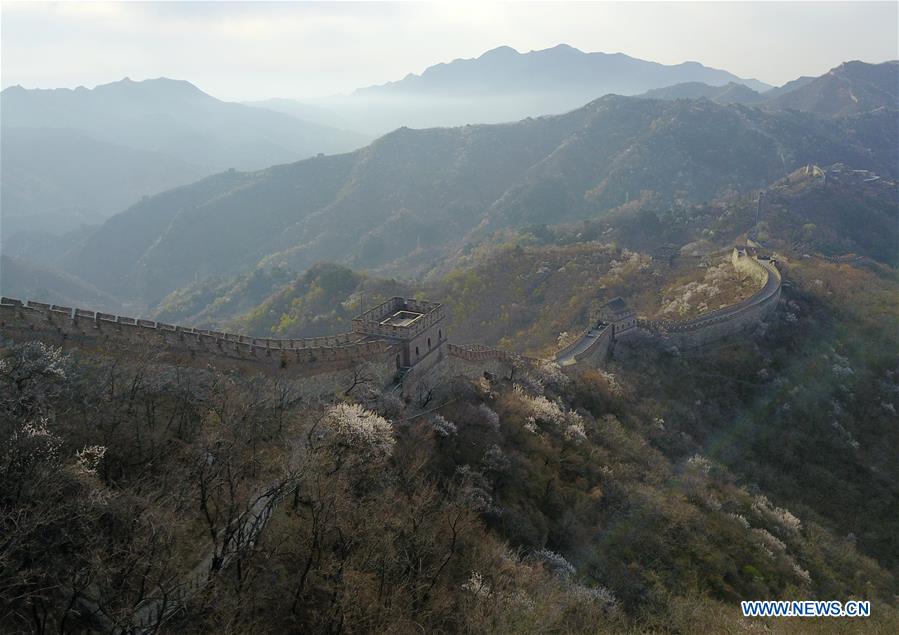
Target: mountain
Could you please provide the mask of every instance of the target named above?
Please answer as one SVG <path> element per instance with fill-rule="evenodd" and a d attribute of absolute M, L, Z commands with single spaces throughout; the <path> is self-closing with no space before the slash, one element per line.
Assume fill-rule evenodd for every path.
<path fill-rule="evenodd" d="M 206 174 L 208 170 L 156 151 L 139 149 L 108 142 L 81 131 L 62 128 L 17 128 L 4 126 L 2 130 L 0 190 L 4 239 L 8 240 L 23 230 L 38 230 L 61 233 L 85 224 L 97 224 L 142 197 L 195 181 Z"/>
<path fill-rule="evenodd" d="M 707 200 L 730 193 L 759 188 L 808 163 L 828 164 L 840 161 L 893 178 L 896 171 L 889 116 L 848 124 L 794 112 L 765 112 L 739 105 L 722 105 L 707 101 L 664 101 L 608 96 L 570 113 L 507 124 L 420 130 L 400 129 L 353 153 L 316 158 L 255 172 L 226 172 L 139 202 L 106 222 L 61 263 L 69 271 L 109 293 L 153 304 L 199 277 L 247 272 L 258 266 L 280 265 L 299 272 L 324 259 L 386 275 L 411 277 L 429 270 L 471 238 L 504 228 L 592 219 L 620 206 L 672 206 Z"/>
<path fill-rule="evenodd" d="M 164 322 L 180 324 L 188 324 L 205 328 L 224 328 L 228 321 L 237 315 L 255 309 L 268 298 L 293 280 L 296 276 L 285 269 L 275 267 L 268 269 L 257 268 L 248 273 L 225 276 L 209 276 L 192 282 L 172 293 L 163 300 L 152 314 L 153 318 Z"/>
<path fill-rule="evenodd" d="M 348 96 L 334 97 L 305 104 L 267 101 L 262 104 L 273 109 L 306 116 L 311 120 L 333 123 L 339 121 L 352 128 L 381 134 L 401 126 L 426 127 L 515 121 L 526 117 L 566 112 L 607 94 L 632 95 L 682 82 L 703 82 L 717 87 L 734 81 L 760 92 L 771 87 L 757 80 L 740 78 L 726 71 L 707 67 L 695 62 L 667 65 L 638 59 L 622 54 L 588 53 L 564 44 L 549 49 L 520 53 L 507 45 L 491 50 L 474 59 L 459 59 L 429 67 L 421 75 L 411 74 L 398 81 L 358 89 Z M 328 111 L 329 115 L 316 115 L 316 109 Z"/>
<path fill-rule="evenodd" d="M 82 131 L 112 143 L 163 153 L 184 161 L 214 169 L 257 169 L 322 153 L 332 153 L 349 150 L 364 144 L 366 139 L 363 135 L 308 123 L 281 113 L 219 100 L 205 93 L 189 82 L 162 78 L 135 82 L 127 79 L 87 89 L 28 90 L 16 85 L 2 91 L 3 126 L 23 128 L 67 128 Z"/>
<path fill-rule="evenodd" d="M 738 103 L 756 105 L 771 109 L 791 109 L 810 112 L 826 116 L 846 116 L 869 112 L 882 108 L 893 111 L 899 108 L 899 62 L 889 62 L 874 64 L 856 61 L 845 63 L 820 77 L 800 77 L 781 86 L 761 93 L 756 92 L 744 85 L 732 82 L 724 86 L 714 86 L 700 82 L 687 82 L 648 91 L 639 96 L 652 99 L 694 99 L 705 98 L 721 103 Z"/>
<path fill-rule="evenodd" d="M 400 81 L 358 89 L 355 95 L 400 94 L 411 96 L 448 96 L 492 94 L 520 94 L 555 91 L 591 94 L 595 97 L 608 93 L 630 95 L 667 83 L 697 81 L 718 85 L 734 81 L 758 90 L 766 90 L 769 86 L 759 81 L 742 79 L 726 71 L 707 67 L 694 61 L 673 65 L 665 65 L 638 59 L 619 53 L 584 52 L 563 43 L 553 48 L 523 53 L 505 45 L 491 50 L 474 59 L 457 59 L 450 63 L 431 66 L 420 75 L 410 74 Z"/>
<path fill-rule="evenodd" d="M 121 305 L 117 300 L 74 276 L 52 268 L 35 265 L 26 261 L 3 254 L 0 258 L 0 293 L 5 296 L 19 298 L 31 298 L 66 306 L 89 306 L 96 310 L 119 312 Z"/>
<path fill-rule="evenodd" d="M 776 95 L 766 102 L 767 107 L 802 110 L 826 116 L 843 116 L 861 113 L 883 108 L 895 111 L 899 106 L 899 61 L 891 61 L 878 64 L 869 64 L 858 61 L 849 61 L 833 69 L 826 74 L 798 86 L 787 92 Z"/>
<path fill-rule="evenodd" d="M 639 96 L 644 98 L 668 100 L 679 99 L 696 99 L 703 98 L 725 104 L 730 103 L 755 104 L 763 100 L 763 95 L 743 84 L 731 82 L 723 86 L 713 86 L 700 82 L 686 82 L 667 87 L 649 90 Z"/>
<path fill-rule="evenodd" d="M 790 81 L 779 87 L 775 87 L 763 93 L 764 97 L 767 99 L 771 99 L 792 91 L 817 79 L 815 76 L 800 76 L 800 77 Z"/>
<path fill-rule="evenodd" d="M 1 93 L 3 156 L 2 172 L 4 222 L 11 222 L 5 230 L 53 228 L 64 231 L 86 221 L 95 222 L 139 199 L 227 168 L 258 169 L 323 153 L 343 152 L 361 146 L 369 140 L 364 135 L 301 121 L 283 113 L 220 101 L 187 82 L 162 78 L 137 82 L 126 79 L 119 82 L 88 88 L 41 90 L 12 86 Z"/>
<path fill-rule="evenodd" d="M 864 170 L 858 170 L 842 164 L 824 167 L 809 166 L 796 171 L 766 189 L 759 211 L 760 229 L 764 241 L 779 240 L 796 252 L 816 253 L 833 258 L 862 256 L 896 267 L 899 263 L 897 240 L 899 236 L 899 190 L 895 181 Z"/>

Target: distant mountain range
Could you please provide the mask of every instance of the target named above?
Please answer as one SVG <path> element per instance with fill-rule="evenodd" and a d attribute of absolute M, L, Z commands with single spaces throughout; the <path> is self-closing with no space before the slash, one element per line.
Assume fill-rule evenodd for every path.
<path fill-rule="evenodd" d="M 145 195 L 154 194 L 228 168 L 251 170 L 305 158 L 316 154 L 348 151 L 365 144 L 370 137 L 302 121 L 283 113 L 220 101 L 185 81 L 159 79 L 137 82 L 126 79 L 94 88 L 31 90 L 15 85 L 0 92 L 2 115 L 2 203 L 5 239 L 22 229 L 50 229 L 62 232 L 84 222 L 99 222 Z"/>
<path fill-rule="evenodd" d="M 353 153 L 315 158 L 258 172 L 226 172 L 150 198 L 113 217 L 56 264 L 107 293 L 152 304 L 195 279 L 250 270 L 259 265 L 282 265 L 299 272 L 324 259 L 383 273 L 411 277 L 427 270 L 470 239 L 503 228 L 591 219 L 619 207 L 664 209 L 764 186 L 804 164 L 841 162 L 896 177 L 895 112 L 872 112 L 863 119 L 829 120 L 791 111 L 764 111 L 736 104 L 726 106 L 703 100 L 664 101 L 608 96 L 564 115 L 527 119 L 517 123 L 420 130 L 400 129 Z"/>
<path fill-rule="evenodd" d="M 459 59 L 429 67 L 420 75 L 410 74 L 400 81 L 357 89 L 351 95 L 306 103 L 284 100 L 263 101 L 260 105 L 331 125 L 338 123 L 356 129 L 374 133 L 383 133 L 401 126 L 420 127 L 449 126 L 473 123 L 495 123 L 569 111 L 606 94 L 632 95 L 682 82 L 701 82 L 711 85 L 724 85 L 734 81 L 761 92 L 771 87 L 755 79 L 743 79 L 726 71 L 707 67 L 694 61 L 668 66 L 619 54 L 584 52 L 563 43 L 550 49 L 520 53 L 507 45 L 491 50 L 474 59 Z"/>
<path fill-rule="evenodd" d="M 767 90 L 771 86 L 754 79 L 742 79 L 726 71 L 707 67 L 697 62 L 686 62 L 675 65 L 666 65 L 634 58 L 621 53 L 583 52 L 564 43 L 551 48 L 522 54 L 507 45 L 495 48 L 474 59 L 459 59 L 429 67 L 421 75 L 409 74 L 402 80 L 355 90 L 355 95 L 390 94 L 451 97 L 496 94 L 520 94 L 555 91 L 591 94 L 596 97 L 609 93 L 628 95 L 671 81 L 699 81 L 714 85 L 738 82 L 757 90 Z"/>
<path fill-rule="evenodd" d="M 323 260 L 409 279 L 433 270 L 442 260 L 493 232 L 534 225 L 566 223 L 644 209 L 669 209 L 761 188 L 809 162 L 824 165 L 840 162 L 896 179 L 899 162 L 895 63 L 872 65 L 852 61 L 819 78 L 803 78 L 763 94 L 731 80 L 718 87 L 691 81 L 644 93 L 641 97 L 606 96 L 562 115 L 526 118 L 517 122 L 419 130 L 401 128 L 356 151 L 249 171 L 227 170 L 194 182 L 200 167 L 190 162 L 202 149 L 166 135 L 193 121 L 201 146 L 209 152 L 217 131 L 234 130 L 214 161 L 237 160 L 242 142 L 259 161 L 266 150 L 285 153 L 288 140 L 299 144 L 311 127 L 290 116 L 216 100 L 183 81 L 124 82 L 95 90 L 111 94 L 109 103 L 59 112 L 60 102 L 89 103 L 95 91 L 3 91 L 3 253 L 19 260 L 2 281 L 5 288 L 15 287 L 15 275 L 34 279 L 56 269 L 66 272 L 46 287 L 62 287 L 74 275 L 88 288 L 131 305 L 152 307 L 177 290 L 211 276 L 232 276 L 275 265 L 300 272 Z M 54 237 L 42 231 L 19 232 L 9 243 L 10 231 L 22 218 L 40 228 L 57 219 L 57 235 L 76 222 L 100 222 L 113 204 L 124 206 L 134 204 L 97 226 Z M 120 146 L 100 137 L 103 109 L 110 109 L 107 130 L 122 130 Z M 54 120 L 64 128 L 7 126 L 9 120 L 31 125 L 43 119 Z M 145 131 L 126 131 L 128 119 L 159 133 L 155 144 Z M 192 183 L 143 197 L 169 180 Z M 558 46 L 551 55 L 587 55 Z M 182 160 L 162 153 L 185 145 Z M 22 209 L 49 210 L 56 201 L 55 211 L 28 215 Z M 501 50 L 497 58 L 529 56 Z M 78 121 L 90 131 L 73 130 Z"/>
<path fill-rule="evenodd" d="M 738 103 L 758 106 L 770 109 L 791 109 L 810 112 L 824 116 L 844 116 L 861 114 L 883 108 L 894 110 L 899 106 L 899 62 L 893 61 L 875 64 L 854 61 L 842 64 L 820 77 L 801 77 L 780 87 L 761 93 L 741 84 L 731 83 L 724 86 L 714 86 L 699 82 L 687 82 L 645 92 L 639 96 L 652 99 L 708 99 L 721 103 Z"/>

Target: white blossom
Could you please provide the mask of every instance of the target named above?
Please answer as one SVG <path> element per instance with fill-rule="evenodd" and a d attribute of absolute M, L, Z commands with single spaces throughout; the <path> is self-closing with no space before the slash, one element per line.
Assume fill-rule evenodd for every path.
<path fill-rule="evenodd" d="M 708 475 L 712 468 L 712 462 L 707 458 L 699 454 L 695 454 L 687 460 L 687 466 L 700 471 Z"/>
<path fill-rule="evenodd" d="M 485 452 L 482 458 L 482 464 L 485 470 L 489 472 L 504 472 L 509 468 L 510 462 L 501 448 L 497 445 L 493 443 Z"/>
<path fill-rule="evenodd" d="M 395 442 L 395 438 L 391 424 L 381 416 L 367 410 L 357 404 L 348 404 L 342 403 L 330 407 L 327 413 L 326 421 L 339 440 L 348 445 L 380 457 L 385 457 L 391 455 Z"/>
<path fill-rule="evenodd" d="M 801 529 L 801 521 L 787 509 L 777 507 L 771 504 L 765 496 L 757 496 L 753 502 L 752 509 L 764 519 L 776 525 L 789 533 L 797 534 Z"/>
<path fill-rule="evenodd" d="M 732 519 L 739 524 L 745 529 L 750 529 L 750 524 L 746 518 L 742 514 L 730 513 L 726 515 Z"/>
<path fill-rule="evenodd" d="M 480 404 L 478 409 L 480 413 L 484 418 L 487 424 L 491 427 L 498 429 L 500 424 L 500 419 L 498 414 L 485 403 Z"/>
<path fill-rule="evenodd" d="M 534 556 L 544 564 L 545 567 L 555 575 L 564 578 L 568 578 L 576 573 L 576 569 L 564 556 L 546 548 L 535 551 Z"/>
<path fill-rule="evenodd" d="M 812 580 L 809 572 L 801 567 L 801 566 L 794 562 L 792 567 L 794 574 L 807 584 L 811 584 Z"/>
<path fill-rule="evenodd" d="M 99 445 L 85 446 L 82 450 L 76 452 L 76 469 L 83 474 L 95 475 L 96 471 L 106 452 L 107 448 Z"/>
<path fill-rule="evenodd" d="M 516 386 L 515 391 L 525 404 L 530 413 L 524 424 L 525 429 L 532 432 L 538 431 L 537 422 L 541 422 L 552 426 L 560 430 L 566 439 L 578 444 L 586 439 L 586 435 L 584 419 L 577 413 L 565 410 L 559 403 L 551 401 L 542 395 L 530 396 L 521 387 Z"/>
<path fill-rule="evenodd" d="M 583 418 L 579 415 L 575 413 L 569 413 L 569 422 L 564 432 L 564 435 L 566 439 L 575 443 L 581 443 L 587 439 Z"/>
<path fill-rule="evenodd" d="M 491 590 L 490 586 L 484 579 L 480 572 L 473 571 L 468 581 L 467 581 L 461 585 L 462 590 L 473 594 L 478 597 L 488 596 Z"/>
<path fill-rule="evenodd" d="M 442 415 L 437 414 L 432 417 L 431 422 L 433 429 L 438 436 L 447 437 L 454 435 L 457 431 L 457 426 L 452 422 L 444 418 Z"/>
<path fill-rule="evenodd" d="M 776 553 L 786 553 L 786 545 L 780 540 L 764 529 L 760 528 L 754 528 L 751 531 L 755 544 L 761 548 L 768 556 L 773 558 Z"/>
<path fill-rule="evenodd" d="M 597 603 L 606 613 L 614 613 L 619 609 L 618 601 L 613 592 L 605 587 L 590 587 L 576 584 L 571 586 L 570 593 L 577 601 L 582 602 Z"/>

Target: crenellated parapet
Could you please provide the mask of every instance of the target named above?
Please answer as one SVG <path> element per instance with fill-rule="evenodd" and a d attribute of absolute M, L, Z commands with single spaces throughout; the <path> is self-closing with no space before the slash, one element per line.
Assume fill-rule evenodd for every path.
<path fill-rule="evenodd" d="M 510 363 L 526 361 L 537 361 L 512 352 L 476 344 L 459 345 L 453 344 L 448 344 L 448 351 L 450 355 L 467 361 L 479 361 L 498 360 Z"/>
<path fill-rule="evenodd" d="M 356 332 L 332 336 L 298 339 L 257 338 L 231 333 L 188 327 L 52 304 L 2 297 L 0 301 L 0 334 L 13 339 L 39 339 L 63 345 L 73 345 L 85 348 L 106 348 L 158 354 L 177 359 L 199 362 L 213 361 L 233 366 L 253 365 L 278 369 L 291 369 L 301 374 L 312 374 L 348 368 L 366 361 L 386 359 L 395 345 L 382 339 L 362 339 Z"/>
<path fill-rule="evenodd" d="M 774 263 L 769 260 L 750 255 L 744 249 L 734 248 L 732 255 L 732 263 L 737 270 L 755 279 L 760 285 L 760 289 L 751 296 L 738 303 L 685 320 L 638 320 L 638 326 L 647 330 L 660 337 L 671 340 L 681 346 L 697 346 L 741 331 L 765 318 L 776 306 L 782 290 L 782 276 Z"/>
<path fill-rule="evenodd" d="M 336 335 L 296 339 L 261 338 L 219 331 L 193 328 L 65 306 L 3 297 L 0 301 L 0 336 L 19 341 L 38 339 L 50 343 L 81 348 L 155 355 L 163 361 L 226 368 L 287 371 L 313 385 L 327 389 L 339 375 L 353 374 L 360 365 L 368 363 L 387 384 L 401 389 L 406 397 L 436 378 L 457 375 L 473 376 L 527 364 L 537 364 L 541 361 L 482 345 L 449 344 L 444 330 L 445 308 L 439 303 L 395 297 L 365 312 L 353 320 L 353 332 Z M 686 320 L 639 320 L 620 297 L 609 301 L 591 320 L 591 325 L 578 339 L 556 353 L 555 360 L 562 366 L 601 364 L 618 339 L 640 329 L 679 346 L 696 346 L 737 332 L 763 319 L 776 305 L 781 293 L 781 275 L 773 262 L 750 255 L 745 250 L 735 249 L 731 257 L 735 268 L 759 281 L 761 289 L 742 302 Z"/>
<path fill-rule="evenodd" d="M 742 331 L 764 319 L 776 306 L 781 294 L 782 276 L 773 261 L 752 255 L 744 248 L 734 248 L 731 258 L 732 264 L 736 270 L 754 279 L 761 287 L 753 295 L 738 303 L 685 320 L 652 320 L 638 319 L 619 297 L 610 301 L 591 317 L 591 325 L 578 339 L 556 352 L 555 359 L 561 366 L 571 366 L 582 363 L 596 364 L 602 360 L 617 339 L 640 328 L 654 336 L 684 347 L 699 346 Z"/>

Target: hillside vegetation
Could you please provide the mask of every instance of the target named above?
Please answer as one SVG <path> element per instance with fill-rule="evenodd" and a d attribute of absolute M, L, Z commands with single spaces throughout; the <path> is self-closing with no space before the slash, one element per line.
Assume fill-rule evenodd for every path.
<path fill-rule="evenodd" d="M 876 607 L 868 624 L 889 631 L 897 625 L 891 564 L 890 500 L 874 505 L 863 519 L 834 514 L 844 496 L 857 503 L 890 494 L 846 467 L 833 507 L 813 502 L 829 480 L 797 492 L 789 481 L 767 482 L 767 469 L 789 469 L 788 454 L 751 455 L 764 436 L 742 449 L 702 438 L 683 399 L 673 404 L 664 388 L 645 393 L 646 382 L 670 381 L 667 371 L 680 360 L 669 357 L 640 377 L 626 370 L 589 371 L 572 381 L 552 366 L 517 372 L 513 382 L 505 378 L 448 384 L 425 413 L 366 386 L 334 405 L 299 400 L 290 381 L 175 368 L 133 358 L 73 356 L 33 343 L 8 347 L 3 352 L 0 422 L 7 443 L 2 504 L 11 519 L 0 560 L 4 622 L 18 628 L 78 629 L 130 622 L 140 601 L 171 593 L 207 554 L 213 556 L 211 582 L 192 596 L 167 627 L 178 632 L 297 630 L 499 632 L 694 631 L 698 625 L 717 633 L 736 629 L 743 622 L 733 604 L 748 598 L 867 598 Z M 817 441 L 840 453 L 845 443 L 856 442 L 854 466 L 873 459 L 869 472 L 895 469 L 851 420 L 869 385 L 861 375 L 841 398 L 845 431 Z M 216 568 L 225 529 L 271 488 L 283 493 L 261 535 Z M 704 415 L 750 397 L 733 378 L 715 389 L 703 388 Z M 714 371 L 741 359 L 713 351 L 704 366 Z M 802 447 L 811 432 L 795 422 L 795 447 Z M 802 632 L 811 622 L 787 623 L 778 630 Z M 752 432 L 735 418 L 728 434 Z M 895 379 L 885 377 L 882 390 L 895 390 Z M 693 399 L 692 374 L 686 374 L 686 390 Z M 705 416 L 706 426 L 729 425 Z"/>
<path fill-rule="evenodd" d="M 405 278 L 425 271 L 462 245 L 465 238 L 504 228 L 591 218 L 628 203 L 659 208 L 702 201 L 766 185 L 790 170 L 811 162 L 826 164 L 841 161 L 893 177 L 895 150 L 885 142 L 863 147 L 858 140 L 868 129 L 823 121 L 795 113 L 769 114 L 739 106 L 722 106 L 708 102 L 665 102 L 607 96 L 567 115 L 523 121 L 515 124 L 426 130 L 397 130 L 357 153 L 315 159 L 252 173 L 227 173 L 148 199 L 107 222 L 59 264 L 103 290 L 152 304 L 199 276 L 247 271 L 260 263 L 302 270 L 323 259 Z"/>

